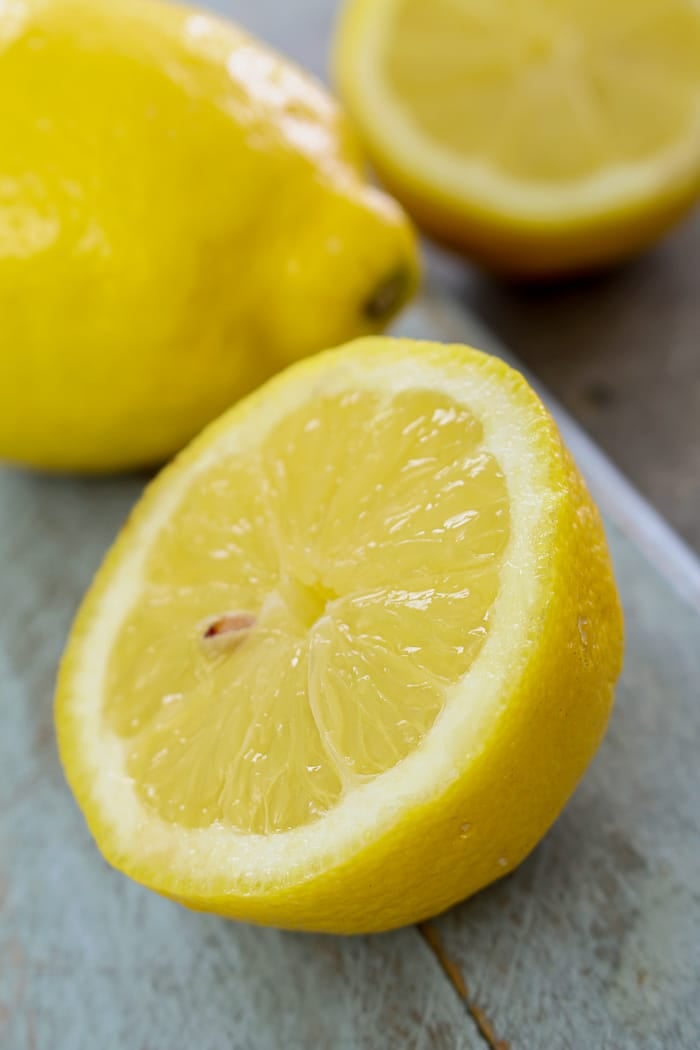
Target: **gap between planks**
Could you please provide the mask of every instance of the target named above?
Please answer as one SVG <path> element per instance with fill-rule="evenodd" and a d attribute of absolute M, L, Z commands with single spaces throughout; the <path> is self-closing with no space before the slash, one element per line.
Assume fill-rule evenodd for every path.
<path fill-rule="evenodd" d="M 465 979 L 459 967 L 448 955 L 442 944 L 435 928 L 429 921 L 417 925 L 417 930 L 431 952 L 461 1001 L 465 1006 L 481 1037 L 490 1050 L 511 1050 L 509 1042 L 498 1038 L 491 1022 L 484 1011 L 472 997 L 470 993 Z"/>

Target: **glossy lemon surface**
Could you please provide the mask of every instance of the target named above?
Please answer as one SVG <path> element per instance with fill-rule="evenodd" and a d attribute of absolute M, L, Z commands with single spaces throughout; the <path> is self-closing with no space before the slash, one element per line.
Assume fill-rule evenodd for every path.
<path fill-rule="evenodd" d="M 287 363 L 347 338 L 380 329 L 411 293 L 417 276 L 412 234 L 400 207 L 364 183 L 355 143 L 335 102 L 309 77 L 230 24 L 190 8 L 147 0 L 13 0 L 0 6 L 0 306 L 4 346 L 0 361 L 0 458 L 47 469 L 102 471 L 150 464 L 167 458 L 215 415 Z"/>

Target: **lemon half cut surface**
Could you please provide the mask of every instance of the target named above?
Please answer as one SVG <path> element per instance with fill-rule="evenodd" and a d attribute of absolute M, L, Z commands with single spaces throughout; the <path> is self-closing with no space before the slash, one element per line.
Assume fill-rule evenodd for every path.
<path fill-rule="evenodd" d="M 212 424 L 150 485 L 102 566 L 76 620 L 60 672 L 56 708 L 60 753 L 70 784 L 106 859 L 133 878 L 192 907 L 269 925 L 350 933 L 389 928 L 431 916 L 510 870 L 533 848 L 569 796 L 604 734 L 622 656 L 621 614 L 600 519 L 547 411 L 523 379 L 501 361 L 465 347 L 375 338 L 361 340 L 290 368 Z"/>
<path fill-rule="evenodd" d="M 556 276 L 619 260 L 651 243 L 693 204 L 700 193 L 700 4 L 695 0 L 526 0 L 347 0 L 340 20 L 335 51 L 335 69 L 339 86 L 383 178 L 425 228 L 461 248 L 491 268 L 519 276 Z"/>

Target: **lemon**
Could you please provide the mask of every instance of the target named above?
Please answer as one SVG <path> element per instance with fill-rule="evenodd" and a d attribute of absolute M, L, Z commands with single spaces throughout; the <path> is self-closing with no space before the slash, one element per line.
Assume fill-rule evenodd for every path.
<path fill-rule="evenodd" d="M 465 347 L 378 339 L 363 339 L 290 368 L 205 430 L 150 486 L 100 570 L 75 622 L 60 673 L 55 710 L 61 758 L 72 789 L 106 858 L 133 878 L 187 905 L 254 922 L 345 933 L 385 929 L 431 916 L 512 869 L 533 848 L 568 798 L 604 734 L 621 660 L 621 615 L 600 517 L 547 412 L 523 379 L 502 362 Z"/>
<path fill-rule="evenodd" d="M 517 276 L 549 276 L 584 270 L 628 256 L 652 242 L 692 205 L 700 190 L 700 8 L 696 0 L 532 0 L 349 0 L 340 19 L 334 63 L 340 88 L 384 180 L 429 231 L 459 247 L 487 266 Z"/>
<path fill-rule="evenodd" d="M 0 305 L 3 351 L 0 357 L 0 458 L 51 470 L 109 471 L 163 461 L 235 400 L 291 361 L 349 338 L 379 330 L 409 296 L 417 280 L 415 248 L 409 224 L 397 204 L 364 183 L 356 142 L 335 102 L 307 76 L 232 25 L 191 8 L 145 0 L 14 0 L 0 4 Z"/>

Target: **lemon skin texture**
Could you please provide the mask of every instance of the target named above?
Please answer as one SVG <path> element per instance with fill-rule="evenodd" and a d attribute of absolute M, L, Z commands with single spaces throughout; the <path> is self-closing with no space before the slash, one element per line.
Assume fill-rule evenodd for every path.
<path fill-rule="evenodd" d="M 193 9 L 149 0 L 16 0 L 0 17 L 0 299 L 4 346 L 0 360 L 0 459 L 52 471 L 106 472 L 164 461 L 213 417 L 284 365 L 343 339 L 379 330 L 410 295 L 416 283 L 417 265 L 413 233 L 400 207 L 364 182 L 358 148 L 336 103 L 308 77 L 232 25 Z"/>

